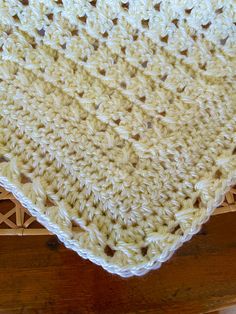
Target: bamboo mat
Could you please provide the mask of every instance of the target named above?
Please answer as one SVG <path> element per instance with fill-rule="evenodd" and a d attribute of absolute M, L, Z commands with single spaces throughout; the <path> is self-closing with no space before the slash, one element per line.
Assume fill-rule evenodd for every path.
<path fill-rule="evenodd" d="M 22 206 L 15 198 L 11 193 L 0 187 L 0 235 L 16 235 L 20 236 L 31 235 L 47 235 L 51 234 L 50 232 L 37 222 L 35 218 L 31 216 L 27 209 Z M 214 215 L 230 212 L 236 211 L 236 186 L 234 186 L 226 195 L 224 200 L 222 204 L 215 210 Z"/>

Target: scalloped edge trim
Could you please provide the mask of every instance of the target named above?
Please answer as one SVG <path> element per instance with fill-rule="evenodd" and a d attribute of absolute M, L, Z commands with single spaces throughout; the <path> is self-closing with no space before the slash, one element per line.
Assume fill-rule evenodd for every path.
<path fill-rule="evenodd" d="M 144 263 L 139 264 L 135 267 L 120 267 L 109 263 L 102 258 L 95 256 L 92 252 L 84 250 L 83 248 L 78 247 L 78 241 L 76 246 L 75 244 L 75 240 L 70 239 L 69 235 L 64 233 L 58 225 L 50 220 L 34 203 L 28 198 L 24 194 L 16 185 L 12 184 L 8 178 L 0 176 L 0 185 L 13 194 L 18 201 L 25 207 L 28 209 L 32 216 L 47 229 L 58 237 L 61 242 L 63 242 L 66 247 L 75 251 L 82 257 L 89 260 L 98 265 L 101 266 L 110 273 L 117 274 L 123 277 L 138 276 L 144 275 L 151 270 L 159 268 L 162 264 L 164 262 L 170 259 L 176 250 L 180 247 L 194 235 L 198 233 L 203 224 L 207 222 L 214 211 L 222 202 L 226 194 L 230 189 L 230 187 L 236 184 L 236 171 L 234 170 L 232 174 L 228 176 L 228 178 L 223 181 L 219 190 L 220 192 L 216 194 L 214 198 L 207 202 L 204 215 L 200 216 L 192 227 L 189 233 L 185 234 L 165 252 L 156 258 Z"/>

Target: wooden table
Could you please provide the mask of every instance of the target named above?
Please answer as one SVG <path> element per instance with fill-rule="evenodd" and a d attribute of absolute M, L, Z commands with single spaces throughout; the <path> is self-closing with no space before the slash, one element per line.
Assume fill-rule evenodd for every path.
<path fill-rule="evenodd" d="M 27 236 L 23 237 L 5 236 L 0 236 L 0 314 L 7 314 L 34 314 L 65 314 L 98 313 L 106 314 L 115 313 L 163 313 L 167 314 L 204 313 L 236 303 L 236 212 L 213 216 L 200 233 L 187 243 L 166 263 L 158 270 L 153 271 L 142 277 L 135 277 L 128 279 L 124 279 L 106 272 L 102 269 L 88 261 L 81 258 L 75 253 L 67 249 L 53 236 Z"/>

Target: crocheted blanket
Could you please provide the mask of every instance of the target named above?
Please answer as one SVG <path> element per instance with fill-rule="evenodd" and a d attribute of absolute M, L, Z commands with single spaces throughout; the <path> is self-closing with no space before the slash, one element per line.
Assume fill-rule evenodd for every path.
<path fill-rule="evenodd" d="M 47 228 L 58 236 L 65 245 L 109 271 L 124 276 L 141 275 L 154 268 L 158 268 L 185 241 L 198 232 L 231 185 L 236 183 L 236 10 L 234 0 L 218 1 L 214 0 L 186 1 L 180 0 L 177 6 L 176 1 L 114 0 L 94 0 L 90 1 L 62 0 L 0 0 L 0 184 L 13 193 L 18 200 Z"/>

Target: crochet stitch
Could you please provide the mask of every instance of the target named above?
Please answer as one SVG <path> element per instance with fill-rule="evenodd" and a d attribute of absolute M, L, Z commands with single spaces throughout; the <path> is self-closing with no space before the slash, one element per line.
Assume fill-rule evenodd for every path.
<path fill-rule="evenodd" d="M 220 202 L 231 185 L 236 183 L 236 5 L 233 0 L 218 1 L 214 0 L 147 1 L 143 0 L 94 0 L 90 1 L 62 0 L 0 0 L 0 96 L 0 184 L 13 193 L 18 200 L 47 228 L 58 236 L 65 245 L 109 271 L 124 276 L 141 275 L 152 269 L 157 268 L 184 242 L 197 232 Z"/>

